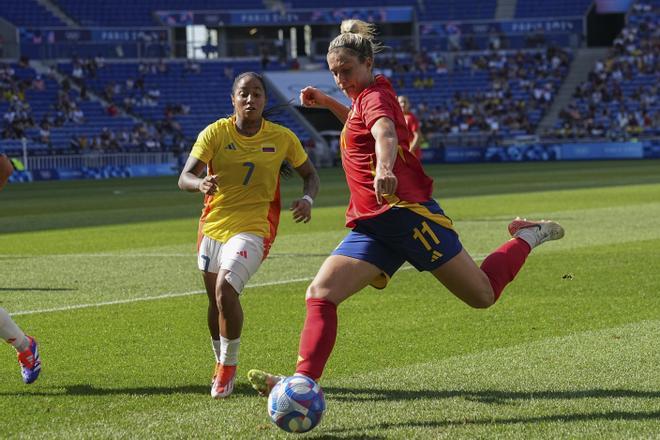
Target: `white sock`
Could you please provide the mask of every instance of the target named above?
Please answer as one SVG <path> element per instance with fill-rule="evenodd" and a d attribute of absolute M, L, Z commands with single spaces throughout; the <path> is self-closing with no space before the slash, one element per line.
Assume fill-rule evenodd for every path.
<path fill-rule="evenodd" d="M 538 239 L 537 228 L 524 228 L 519 230 L 516 237 L 521 239 L 528 243 L 531 249 L 534 249 L 538 244 Z"/>
<path fill-rule="evenodd" d="M 0 337 L 10 344 L 14 346 L 18 352 L 25 351 L 29 346 L 29 341 L 25 334 L 21 330 L 14 322 L 9 315 L 4 309 L 0 308 Z"/>
<path fill-rule="evenodd" d="M 212 344 L 212 348 L 215 355 L 216 363 L 220 362 L 221 354 L 222 350 L 221 345 L 221 340 L 217 340 L 211 339 Z"/>
<path fill-rule="evenodd" d="M 221 336 L 222 349 L 221 351 L 220 362 L 224 365 L 234 366 L 238 364 L 238 359 L 240 344 L 240 338 L 230 340 Z"/>

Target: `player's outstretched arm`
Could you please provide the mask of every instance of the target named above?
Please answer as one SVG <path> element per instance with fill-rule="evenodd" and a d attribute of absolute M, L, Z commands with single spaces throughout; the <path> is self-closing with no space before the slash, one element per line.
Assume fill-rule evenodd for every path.
<path fill-rule="evenodd" d="M 301 90 L 300 95 L 300 102 L 303 107 L 314 108 L 327 108 L 344 124 L 347 118 L 348 118 L 349 108 L 333 98 L 316 88 L 311 86 L 308 86 Z"/>

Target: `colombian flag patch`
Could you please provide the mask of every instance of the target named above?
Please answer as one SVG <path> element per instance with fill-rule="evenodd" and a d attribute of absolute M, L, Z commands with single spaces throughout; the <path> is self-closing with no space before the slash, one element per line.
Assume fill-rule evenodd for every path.
<path fill-rule="evenodd" d="M 264 147 L 266 146 L 262 147 L 262 152 L 266 152 L 273 153 L 275 152 L 275 147 Z"/>

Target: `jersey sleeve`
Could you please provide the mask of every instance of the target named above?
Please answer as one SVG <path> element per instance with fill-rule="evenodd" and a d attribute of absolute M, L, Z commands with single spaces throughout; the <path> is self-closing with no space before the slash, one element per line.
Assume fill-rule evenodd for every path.
<path fill-rule="evenodd" d="M 203 130 L 199 134 L 196 141 L 193 146 L 190 155 L 207 164 L 211 161 L 215 153 L 215 150 L 219 144 L 219 133 L 217 122 L 209 125 Z"/>
<path fill-rule="evenodd" d="M 370 130 L 379 118 L 386 117 L 394 121 L 396 120 L 393 105 L 391 101 L 390 95 L 380 90 L 374 90 L 363 97 L 361 104 L 360 113 L 367 128 Z M 398 107 L 398 102 L 395 102 L 396 106 Z"/>
<path fill-rule="evenodd" d="M 299 139 L 294 133 L 287 129 L 287 137 L 289 140 L 289 146 L 287 152 L 286 160 L 295 168 L 299 167 L 307 160 L 308 156 L 303 147 Z"/>

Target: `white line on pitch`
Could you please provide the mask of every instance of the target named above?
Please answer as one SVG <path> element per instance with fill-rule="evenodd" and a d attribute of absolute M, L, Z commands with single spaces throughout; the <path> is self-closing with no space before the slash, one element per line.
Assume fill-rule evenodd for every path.
<path fill-rule="evenodd" d="M 169 293 L 160 295 L 144 297 L 133 298 L 95 303 L 79 304 L 53 308 L 32 310 L 9 313 L 10 316 L 15 316 L 66 311 L 79 309 L 131 303 L 188 296 L 205 293 L 205 289 L 185 292 Z M 295 279 L 266 282 L 253 284 L 248 284 L 245 288 L 250 288 L 263 287 L 286 284 L 307 281 L 311 281 L 314 277 L 304 277 Z M 475 261 L 483 260 L 485 256 L 479 255 L 474 257 Z M 406 265 L 399 270 L 409 270 L 414 267 Z"/>
<path fill-rule="evenodd" d="M 147 301 L 188 296 L 205 293 L 205 289 L 185 292 L 175 293 L 169 293 L 160 295 L 144 297 L 133 298 L 95 303 L 80 304 L 46 309 L 41 309 L 25 311 L 21 311 L 10 313 L 10 316 L 27 315 L 33 314 L 55 312 L 111 305 L 124 304 L 136 302 Z M 263 287 L 307 281 L 311 281 L 314 277 L 305 277 L 296 279 L 284 280 L 252 284 L 248 284 L 245 288 L 250 288 Z"/>
<path fill-rule="evenodd" d="M 88 253 L 81 253 L 77 254 L 61 254 L 39 255 L 24 255 L 0 254 L 0 258 L 58 258 L 62 257 L 67 258 L 105 257 L 109 258 L 120 257 L 179 257 L 196 258 L 196 253 Z"/>

